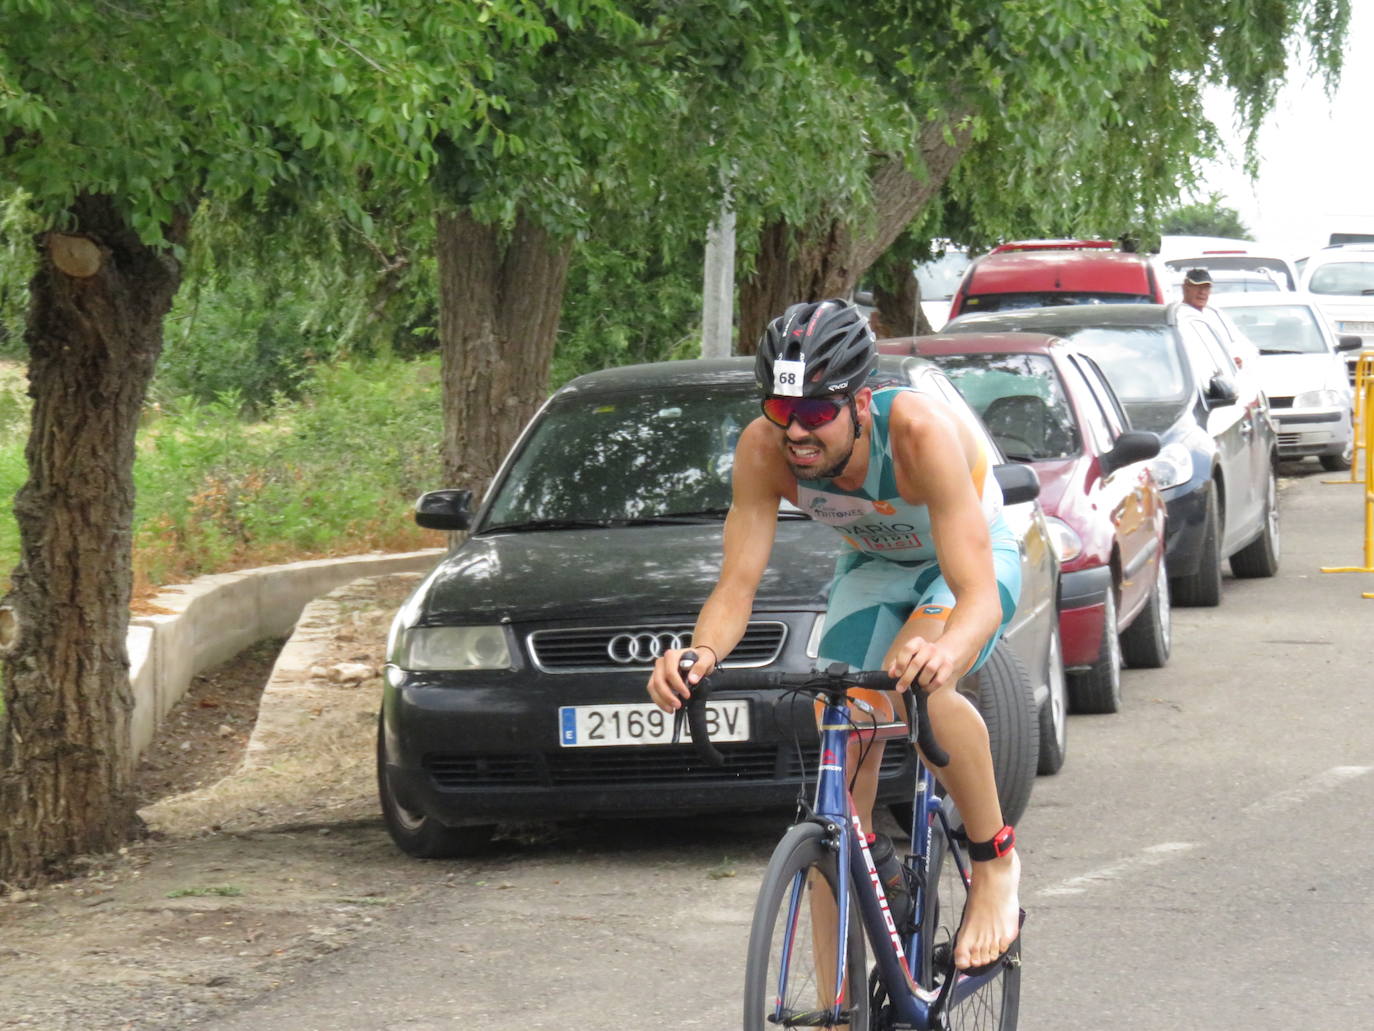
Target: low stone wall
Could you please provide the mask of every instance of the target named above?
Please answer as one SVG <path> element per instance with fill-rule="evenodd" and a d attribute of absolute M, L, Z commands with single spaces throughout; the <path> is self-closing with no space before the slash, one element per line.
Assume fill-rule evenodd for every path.
<path fill-rule="evenodd" d="M 230 658 L 262 639 L 288 635 L 308 602 L 358 578 L 401 572 L 428 572 L 444 553 L 442 548 L 396 554 L 372 554 L 294 563 L 202 577 L 189 584 L 165 587 L 150 603 L 158 613 L 132 617 L 127 642 L 135 704 L 130 728 L 134 755 L 139 755 L 153 739 L 159 721 L 184 694 L 195 675 Z"/>

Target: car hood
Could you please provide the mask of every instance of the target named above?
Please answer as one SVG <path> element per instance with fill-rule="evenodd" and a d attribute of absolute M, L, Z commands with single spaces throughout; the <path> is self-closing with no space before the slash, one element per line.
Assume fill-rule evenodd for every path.
<path fill-rule="evenodd" d="M 1067 505 L 1066 493 L 1071 489 L 1080 495 L 1085 492 L 1084 480 L 1091 469 L 1092 461 L 1087 455 L 1064 459 L 1040 460 L 1030 463 L 1035 470 L 1041 486 L 1038 498 L 1043 509 L 1047 515 L 1063 517 L 1062 509 Z"/>
<path fill-rule="evenodd" d="M 599 614 L 676 615 L 696 612 L 714 585 L 721 560 L 721 523 L 693 525 L 506 533 L 469 539 L 443 559 L 414 596 L 415 607 L 404 618 L 405 624 L 468 624 L 509 620 L 513 623 L 596 618 Z M 772 555 L 756 597 L 756 609 L 822 609 L 841 539 L 831 530 L 808 520 L 780 520 Z"/>
<path fill-rule="evenodd" d="M 1267 395 L 1289 397 L 1308 391 L 1323 389 L 1338 389 L 1346 383 L 1345 366 L 1330 354 L 1260 355 L 1256 371 L 1262 388 Z"/>

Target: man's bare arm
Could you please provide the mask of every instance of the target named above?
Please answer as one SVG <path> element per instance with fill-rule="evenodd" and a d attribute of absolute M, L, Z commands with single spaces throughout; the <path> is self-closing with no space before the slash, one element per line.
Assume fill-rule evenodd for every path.
<path fill-rule="evenodd" d="M 689 684 L 694 684 L 736 646 L 747 628 L 755 594 L 771 553 L 783 483 L 778 472 L 786 473 L 773 435 L 761 418 L 744 429 L 737 445 L 732 482 L 732 504 L 724 523 L 722 567 L 717 583 L 699 613 L 692 643 L 708 646 L 700 650 L 698 660 L 685 682 L 676 669 L 680 651 L 669 651 L 657 661 L 648 686 L 650 696 L 663 710 L 675 710 L 690 693 Z"/>
<path fill-rule="evenodd" d="M 955 596 L 956 604 L 938 641 L 902 679 L 908 684 L 914 679 L 927 689 L 936 689 L 966 673 L 1001 622 L 1001 604 L 993 566 L 990 536 L 980 500 L 970 473 L 970 449 L 977 448 L 953 413 L 929 400 L 912 398 L 912 403 L 894 407 L 892 440 L 900 478 L 929 509 L 936 552 L 941 572 Z"/>

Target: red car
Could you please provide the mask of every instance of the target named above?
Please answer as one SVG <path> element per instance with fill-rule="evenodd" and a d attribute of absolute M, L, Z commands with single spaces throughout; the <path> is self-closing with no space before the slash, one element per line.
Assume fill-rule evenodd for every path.
<path fill-rule="evenodd" d="M 1120 676 L 1123 660 L 1135 667 L 1161 667 L 1168 661 L 1171 633 L 1168 577 L 1164 560 L 1166 507 L 1149 469 L 1161 446 L 1158 434 L 1134 430 L 1104 375 L 1089 355 L 1071 343 L 1052 336 L 1029 333 L 970 333 L 882 340 L 878 348 L 885 353 L 918 354 L 937 363 L 980 416 L 1008 459 L 1031 464 L 1042 483 L 1040 501 L 1050 524 L 1061 563 L 1059 619 L 1070 709 L 1079 712 L 1116 712 L 1120 703 Z"/>
<path fill-rule="evenodd" d="M 1111 242 L 1099 241 L 1048 240 L 1007 242 L 971 263 L 953 296 L 949 316 L 950 320 L 962 314 L 1072 304 L 1131 303 L 1164 303 L 1164 287 L 1150 258 L 1142 254 L 1117 250 Z"/>

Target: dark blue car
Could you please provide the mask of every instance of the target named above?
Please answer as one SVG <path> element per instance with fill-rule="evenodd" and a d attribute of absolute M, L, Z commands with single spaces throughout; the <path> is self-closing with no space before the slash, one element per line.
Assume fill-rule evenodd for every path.
<path fill-rule="evenodd" d="M 1229 556 L 1232 572 L 1239 577 L 1267 577 L 1277 573 L 1280 553 L 1279 514 L 1276 472 L 1279 449 L 1267 402 L 1252 374 L 1240 372 L 1223 342 L 1208 321 L 1186 305 L 1133 304 L 1056 307 L 961 317 L 945 327 L 945 334 L 1028 331 L 1069 339 L 1096 359 L 1126 410 L 1133 428 L 1158 432 L 1164 445 L 1151 470 L 1167 504 L 1166 549 L 1172 599 L 1178 605 L 1211 606 L 1221 602 L 1222 559 Z"/>

